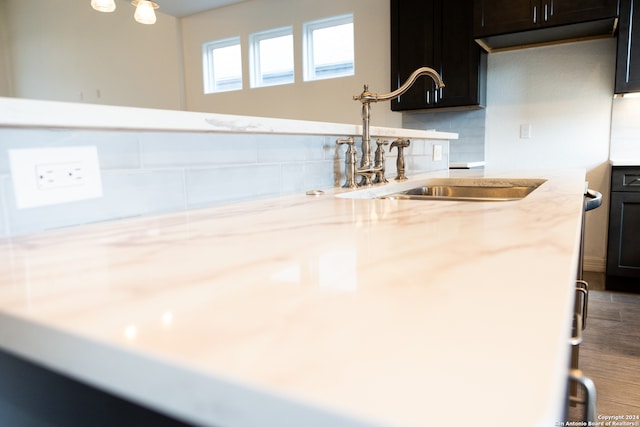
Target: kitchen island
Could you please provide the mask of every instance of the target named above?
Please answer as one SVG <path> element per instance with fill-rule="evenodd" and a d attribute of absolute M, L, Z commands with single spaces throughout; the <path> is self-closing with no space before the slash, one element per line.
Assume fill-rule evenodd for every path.
<path fill-rule="evenodd" d="M 7 352 L 103 390 L 193 424 L 217 426 L 437 426 L 452 425 L 497 426 L 549 426 L 562 421 L 583 203 L 584 171 L 511 173 L 487 170 L 437 171 L 411 180 L 435 176 L 517 176 L 545 178 L 546 182 L 522 200 L 506 202 L 417 201 L 335 197 L 346 190 L 327 190 L 320 197 L 299 194 L 176 213 L 83 226 L 2 240 L 0 246 L 0 347 Z"/>

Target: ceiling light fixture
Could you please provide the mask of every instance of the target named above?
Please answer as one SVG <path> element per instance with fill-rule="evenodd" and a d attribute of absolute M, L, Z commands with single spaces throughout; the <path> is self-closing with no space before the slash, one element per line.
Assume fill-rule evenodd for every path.
<path fill-rule="evenodd" d="M 115 0 L 91 0 L 91 5 L 94 10 L 101 12 L 113 12 L 116 8 Z"/>
<path fill-rule="evenodd" d="M 134 16 L 135 20 L 140 23 L 145 24 L 154 24 L 156 21 L 156 17 L 154 9 L 158 9 L 159 5 L 151 1 L 145 0 L 134 0 L 130 3 L 134 6 L 136 6 L 136 10 Z"/>

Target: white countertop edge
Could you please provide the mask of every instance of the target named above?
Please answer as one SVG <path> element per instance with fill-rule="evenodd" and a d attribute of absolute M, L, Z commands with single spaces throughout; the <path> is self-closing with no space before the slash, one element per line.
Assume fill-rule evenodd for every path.
<path fill-rule="evenodd" d="M 610 159 L 609 162 L 611 166 L 630 166 L 628 167 L 640 166 L 640 159 Z"/>
<path fill-rule="evenodd" d="M 0 127 L 56 127 L 131 130 L 186 131 L 240 133 L 333 135 L 340 136 L 356 136 L 362 133 L 361 125 L 285 119 L 170 110 L 88 104 L 0 97 Z M 391 128 L 372 126 L 370 130 L 371 136 L 450 140 L 459 138 L 457 133 L 409 129 Z"/>
<path fill-rule="evenodd" d="M 474 168 L 487 166 L 485 161 L 477 161 L 475 162 L 451 162 L 449 166 L 451 170 L 452 169 L 459 169 Z"/>
<path fill-rule="evenodd" d="M 321 427 L 325 426 L 348 427 L 377 427 L 376 423 L 341 415 L 334 410 L 329 411 L 259 388 L 212 376 L 178 364 L 142 353 L 133 348 L 129 351 L 75 335 L 70 334 L 0 312 L 0 349 L 53 371 L 185 422 L 203 426 L 223 425 L 233 427 L 248 427 L 258 425 L 266 427 Z M 144 378 L 144 381 L 131 381 L 132 378 Z"/>

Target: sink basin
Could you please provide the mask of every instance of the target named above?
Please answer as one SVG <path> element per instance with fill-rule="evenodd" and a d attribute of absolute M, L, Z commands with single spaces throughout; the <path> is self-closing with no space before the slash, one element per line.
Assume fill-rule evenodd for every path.
<path fill-rule="evenodd" d="M 438 200 L 477 201 L 510 201 L 523 199 L 546 181 L 542 179 L 514 179 L 492 178 L 443 178 L 426 181 L 420 186 L 397 192 L 380 196 L 381 199 Z"/>

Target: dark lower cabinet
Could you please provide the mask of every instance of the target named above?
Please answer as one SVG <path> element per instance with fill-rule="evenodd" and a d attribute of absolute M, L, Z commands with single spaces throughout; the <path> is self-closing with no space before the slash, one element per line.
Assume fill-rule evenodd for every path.
<path fill-rule="evenodd" d="M 406 93 L 391 101 L 391 109 L 395 111 L 439 108 L 483 106 L 486 92 L 486 53 L 473 41 L 473 0 L 391 0 L 391 90 L 396 90 L 416 68 L 427 66 L 433 68 L 440 74 L 446 86 L 438 91 L 430 77 L 420 77 Z"/>
<path fill-rule="evenodd" d="M 606 289 L 640 292 L 640 167 L 613 167 L 612 174 L 607 257 L 606 278 Z"/>
<path fill-rule="evenodd" d="M 2 377 L 0 384 L 0 426 L 21 427 L 161 427 L 190 427 L 190 425 L 74 380 L 0 350 L 0 373 Z"/>
<path fill-rule="evenodd" d="M 617 65 L 616 70 L 615 93 L 619 94 L 640 91 L 640 0 L 621 0 L 617 53 Z"/>

